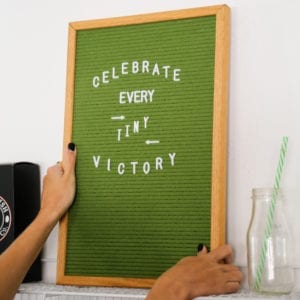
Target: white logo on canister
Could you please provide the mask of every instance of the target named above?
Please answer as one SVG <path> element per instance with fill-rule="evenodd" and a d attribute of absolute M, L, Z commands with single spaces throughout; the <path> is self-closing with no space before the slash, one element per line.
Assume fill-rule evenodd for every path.
<path fill-rule="evenodd" d="M 0 196 L 0 242 L 5 238 L 10 229 L 11 223 L 11 212 L 10 208 L 8 204 L 3 197 Z"/>

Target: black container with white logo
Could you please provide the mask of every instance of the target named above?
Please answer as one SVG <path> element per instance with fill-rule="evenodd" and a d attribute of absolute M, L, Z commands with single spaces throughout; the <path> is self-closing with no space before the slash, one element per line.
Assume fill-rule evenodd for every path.
<path fill-rule="evenodd" d="M 14 241 L 33 220 L 37 214 L 40 208 L 40 170 L 37 164 L 26 162 L 21 162 L 17 163 L 0 165 L 0 254 Z M 41 281 L 41 261 L 39 256 L 33 264 L 26 276 L 23 282 Z"/>

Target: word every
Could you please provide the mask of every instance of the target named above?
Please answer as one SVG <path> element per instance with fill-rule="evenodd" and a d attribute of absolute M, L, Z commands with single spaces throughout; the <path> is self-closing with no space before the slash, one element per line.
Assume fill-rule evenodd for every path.
<path fill-rule="evenodd" d="M 137 90 L 133 91 L 121 91 L 119 94 L 119 104 L 130 104 L 135 103 L 133 104 L 146 103 L 152 103 L 155 90 Z"/>
<path fill-rule="evenodd" d="M 92 81 L 92 85 L 94 88 L 98 88 L 102 85 L 109 84 L 111 81 L 120 79 L 120 77 L 125 76 L 132 74 L 148 74 L 152 76 L 162 76 L 166 79 L 170 79 L 175 82 L 180 82 L 180 75 L 181 69 L 175 68 L 169 65 L 161 65 L 157 63 L 152 63 L 146 59 L 142 61 L 121 62 L 119 66 L 114 66 L 108 70 L 101 71 L 99 75 L 93 76 Z"/>
<path fill-rule="evenodd" d="M 148 175 L 152 170 L 158 171 L 162 171 L 166 163 L 172 166 L 175 166 L 175 161 L 176 153 L 174 152 L 172 153 L 168 153 L 168 157 L 165 159 L 162 157 L 156 157 L 151 161 L 140 162 L 136 161 L 131 161 L 126 163 L 122 162 L 115 162 L 110 158 L 102 159 L 101 155 L 95 156 L 92 157 L 93 163 L 95 168 L 102 168 L 109 172 L 114 172 L 120 175 L 124 175 L 126 173 L 130 173 L 134 175 L 138 173 L 142 173 Z"/>

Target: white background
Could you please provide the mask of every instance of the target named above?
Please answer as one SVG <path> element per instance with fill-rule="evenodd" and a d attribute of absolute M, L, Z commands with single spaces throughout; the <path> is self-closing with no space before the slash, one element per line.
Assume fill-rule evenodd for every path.
<path fill-rule="evenodd" d="M 300 66 L 300 20 L 299 16 L 300 0 L 234 0 L 230 1 L 158 0 L 147 1 L 135 0 L 110 1 L 90 0 L 53 0 L 49 1 L 31 0 L 0 0 L 0 163 L 24 161 L 30 161 L 40 164 L 43 177 L 47 167 L 61 159 L 62 148 L 68 29 L 68 23 L 72 21 L 97 19 L 219 4 L 228 4 L 231 9 L 231 36 L 228 157 L 228 191 L 227 240 L 235 249 L 235 263 L 242 267 L 246 267 L 246 233 L 251 212 L 251 188 L 256 187 L 272 186 L 278 159 L 282 135 L 288 135 L 289 141 L 286 162 L 281 183 L 286 195 L 288 220 L 294 237 L 295 267 L 300 269 L 300 197 L 300 145 L 299 126 L 300 100 L 299 80 Z M 44 253 L 44 281 L 55 281 L 55 266 L 57 246 L 57 227 L 47 242 Z"/>

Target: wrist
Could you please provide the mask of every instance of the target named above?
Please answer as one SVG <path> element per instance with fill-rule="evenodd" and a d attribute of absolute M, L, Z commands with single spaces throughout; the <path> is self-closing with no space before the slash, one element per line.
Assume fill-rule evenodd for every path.
<path fill-rule="evenodd" d="M 59 218 L 58 214 L 54 211 L 49 211 L 44 208 L 41 208 L 36 218 L 38 220 L 43 224 L 45 225 L 45 227 L 50 229 L 50 231 L 52 230 L 59 220 Z"/>
<path fill-rule="evenodd" d="M 188 300 L 190 299 L 188 294 L 186 286 L 185 287 L 181 280 L 173 280 L 169 285 L 170 299 L 184 300 Z"/>
<path fill-rule="evenodd" d="M 175 300 L 173 299 L 180 300 L 188 300 L 189 298 L 187 290 L 180 280 L 175 280 L 166 276 L 162 277 L 164 278 L 159 278 L 155 283 L 148 295 L 147 300 Z"/>

